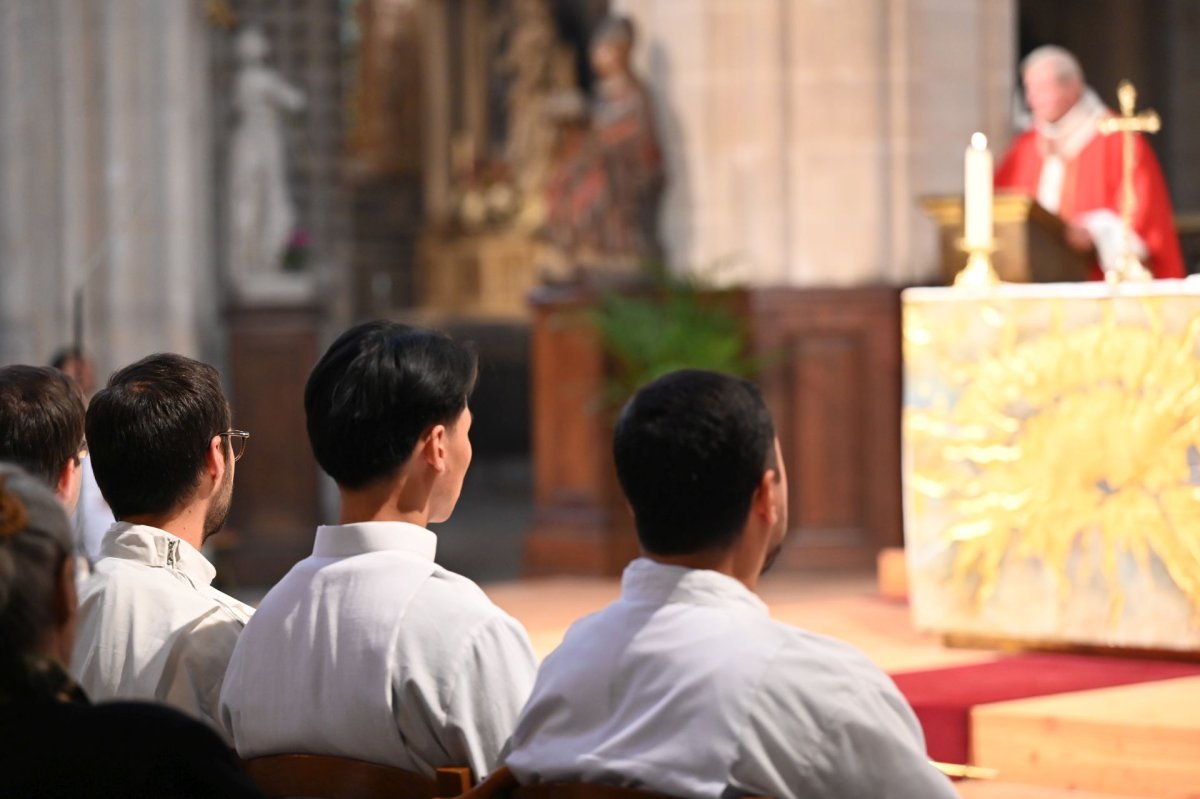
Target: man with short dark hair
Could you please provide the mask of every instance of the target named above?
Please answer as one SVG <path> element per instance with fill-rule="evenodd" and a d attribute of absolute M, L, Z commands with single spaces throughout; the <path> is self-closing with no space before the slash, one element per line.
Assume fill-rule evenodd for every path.
<path fill-rule="evenodd" d="M 249 434 L 231 428 L 231 414 L 215 368 L 183 356 L 159 353 L 116 372 L 88 407 L 86 429 L 97 483 L 118 521 L 104 539 L 94 575 L 81 594 L 79 631 L 73 653 L 72 670 L 90 696 L 99 700 L 125 698 L 158 700 L 174 706 L 214 725 L 222 680 L 234 643 L 253 610 L 210 586 L 216 571 L 200 551 L 203 542 L 222 529 L 231 502 L 235 465 Z"/>
<path fill-rule="evenodd" d="M 0 459 L 16 463 L 48 485 L 69 512 L 74 509 L 79 497 L 82 460 L 87 451 L 84 435 L 85 409 L 79 386 L 57 369 L 24 365 L 11 365 L 0 368 Z"/>
<path fill-rule="evenodd" d="M 469 400 L 476 377 L 475 353 L 443 335 L 380 320 L 360 325 L 340 336 L 316 365 L 305 388 L 308 436 L 318 464 L 337 482 L 341 501 L 339 524 L 318 528 L 312 556 L 298 563 L 266 596 L 239 641 L 230 662 L 221 699 L 221 715 L 242 757 L 292 752 L 338 755 L 432 774 L 438 766 L 467 765 L 480 777 L 492 768 L 532 683 L 537 661 L 521 625 L 494 605 L 473 582 L 434 563 L 437 538 L 426 525 L 447 520 L 455 507 L 471 457 Z"/>
<path fill-rule="evenodd" d="M 66 673 L 62 664 L 70 655 L 77 617 L 70 525 L 61 504 L 40 481 L 14 465 L 0 461 L 0 643 L 0 769 L 5 797 L 159 797 L 179 799 L 186 797 L 261 797 L 222 741 L 204 725 L 161 705 L 136 702 L 106 702 L 95 706 Z"/>
<path fill-rule="evenodd" d="M 632 509 L 643 554 L 625 569 L 620 600 L 570 627 L 561 646 L 546 659 L 510 743 L 506 763 L 522 784 L 563 780 L 622 784 L 677 796 L 868 797 L 954 798 L 950 784 L 926 759 L 922 734 L 913 712 L 888 677 L 851 646 L 772 620 L 755 591 L 759 577 L 782 547 L 787 527 L 787 479 L 772 420 L 757 389 L 750 382 L 710 372 L 687 370 L 666 375 L 642 388 L 623 409 L 613 439 L 618 479 Z"/>

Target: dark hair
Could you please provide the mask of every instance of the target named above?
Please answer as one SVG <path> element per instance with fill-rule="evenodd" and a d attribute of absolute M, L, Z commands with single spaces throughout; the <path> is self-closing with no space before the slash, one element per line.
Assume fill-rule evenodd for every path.
<path fill-rule="evenodd" d="M 168 512 L 184 501 L 199 483 L 211 437 L 230 428 L 231 413 L 215 368 L 183 356 L 170 353 L 151 355 L 116 372 L 90 402 L 86 419 L 87 437 L 97 484 L 116 518 Z"/>
<path fill-rule="evenodd" d="M 68 461 L 78 455 L 84 436 L 84 405 L 81 391 L 75 381 L 54 368 L 22 365 L 13 365 L 0 368 L 0 458 L 16 463 L 51 487 L 56 488 L 59 475 Z"/>
<path fill-rule="evenodd" d="M 472 346 L 458 343 L 443 334 L 382 320 L 359 324 L 338 338 L 313 369 L 306 386 L 305 401 L 308 435 L 316 461 L 342 488 L 359 489 L 392 475 L 410 458 L 421 434 L 435 424 L 452 424 L 466 407 L 477 377 L 477 360 Z"/>
<path fill-rule="evenodd" d="M 627 403 L 618 420 L 614 435 L 613 452 L 619 482 L 634 512 L 639 541 L 648 553 L 667 555 L 686 554 L 730 547 L 741 533 L 750 510 L 751 501 L 766 469 L 775 466 L 775 432 L 772 419 L 756 386 L 745 380 L 701 370 L 681 370 L 666 375 L 642 387 Z"/>

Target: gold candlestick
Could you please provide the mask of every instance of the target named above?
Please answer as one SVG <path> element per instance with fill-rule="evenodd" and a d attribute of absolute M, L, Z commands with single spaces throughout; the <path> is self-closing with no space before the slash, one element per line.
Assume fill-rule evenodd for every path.
<path fill-rule="evenodd" d="M 958 242 L 958 248 L 968 254 L 967 265 L 957 273 L 954 280 L 954 286 L 968 288 L 982 288 L 994 286 L 1000 282 L 991 260 L 991 255 L 996 249 L 993 243 L 981 244 L 973 243 L 963 239 Z"/>

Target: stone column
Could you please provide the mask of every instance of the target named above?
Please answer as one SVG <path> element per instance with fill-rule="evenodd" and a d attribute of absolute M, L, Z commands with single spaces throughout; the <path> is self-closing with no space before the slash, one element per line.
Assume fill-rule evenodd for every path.
<path fill-rule="evenodd" d="M 878 283 L 905 284 L 933 277 L 936 269 L 936 234 L 915 205 L 923 194 L 962 192 L 962 152 L 972 131 L 983 130 L 999 149 L 1007 143 L 1015 52 L 1014 0 L 692 0 L 615 0 L 614 9 L 634 17 L 640 32 L 635 55 L 657 101 L 658 124 L 667 151 L 670 185 L 663 216 L 663 236 L 676 269 L 705 269 L 728 259 L 721 277 L 760 285 L 843 286 Z"/>
<path fill-rule="evenodd" d="M 151 351 L 172 350 L 212 360 L 216 356 L 214 272 L 211 261 L 211 148 L 206 121 L 209 113 L 207 35 L 202 5 L 184 0 L 14 0 L 0 4 L 0 264 L 0 361 L 40 362 L 71 339 L 72 299 L 77 287 L 85 284 L 85 344 L 96 358 L 100 376 Z"/>

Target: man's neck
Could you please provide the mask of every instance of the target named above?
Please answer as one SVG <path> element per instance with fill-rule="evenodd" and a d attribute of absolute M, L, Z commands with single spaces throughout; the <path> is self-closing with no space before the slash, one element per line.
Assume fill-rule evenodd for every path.
<path fill-rule="evenodd" d="M 738 551 L 734 549 L 710 551 L 677 555 L 663 555 L 642 551 L 643 557 L 661 564 L 686 568 L 713 571 L 732 577 L 740 581 L 751 591 L 756 591 L 758 572 L 758 568 L 749 568 L 741 562 Z"/>
<path fill-rule="evenodd" d="M 381 487 L 369 487 L 359 490 L 340 489 L 339 525 L 366 522 L 403 522 L 424 527 L 428 527 L 429 515 L 428 495 L 409 496 L 414 493 L 424 493 L 407 491 L 404 484 Z"/>
<path fill-rule="evenodd" d="M 186 542 L 199 551 L 204 541 L 204 530 L 205 508 L 192 505 L 167 514 L 148 514 L 127 516 L 118 520 L 130 524 L 147 526 L 160 529 Z"/>

